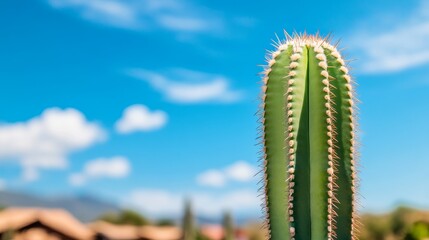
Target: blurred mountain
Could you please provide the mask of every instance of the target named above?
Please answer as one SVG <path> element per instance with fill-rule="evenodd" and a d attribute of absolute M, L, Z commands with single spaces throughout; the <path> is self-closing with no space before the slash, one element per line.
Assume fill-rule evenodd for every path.
<path fill-rule="evenodd" d="M 28 194 L 5 191 L 0 191 L 0 207 L 31 207 L 54 208 L 62 208 L 72 213 L 75 217 L 84 222 L 88 222 L 93 220 L 106 213 L 115 213 L 120 211 L 120 209 L 117 205 L 99 200 L 95 197 L 87 195 L 68 197 L 46 198 L 35 196 Z"/>
<path fill-rule="evenodd" d="M 73 214 L 75 217 L 84 222 L 90 222 L 109 213 L 114 215 L 120 213 L 122 209 L 113 203 L 106 202 L 96 197 L 87 194 L 75 196 L 46 197 L 42 197 L 31 194 L 11 191 L 0 191 L 0 207 L 30 207 L 53 208 L 61 208 L 66 210 Z M 211 224 L 221 224 L 221 218 L 208 216 L 196 215 L 195 217 L 196 222 L 200 225 Z M 243 214 L 241 215 L 235 215 L 234 218 L 235 224 L 240 225 L 244 225 L 250 222 L 254 222 L 259 219 L 257 216 Z M 169 219 L 177 224 L 181 224 L 182 216 L 157 217 L 153 216 L 153 220 L 162 220 Z"/>
<path fill-rule="evenodd" d="M 233 215 L 234 220 L 234 224 L 238 226 L 241 226 L 246 225 L 250 223 L 258 222 L 260 219 L 260 217 L 256 216 Z M 198 225 L 207 225 L 218 224 L 222 224 L 222 218 L 220 217 L 200 216 L 198 215 L 194 217 Z M 177 219 L 177 222 L 180 223 L 181 219 Z"/>

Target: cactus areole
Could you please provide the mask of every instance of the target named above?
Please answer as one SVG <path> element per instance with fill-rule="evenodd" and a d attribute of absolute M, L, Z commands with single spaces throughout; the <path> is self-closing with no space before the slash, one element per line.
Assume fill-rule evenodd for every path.
<path fill-rule="evenodd" d="M 356 158 L 354 133 L 355 129 L 353 84 L 343 59 L 337 49 L 325 40 L 315 36 L 301 36 L 287 37 L 287 41 L 278 43 L 277 49 L 269 55 L 263 79 L 262 110 L 262 121 L 264 157 L 265 199 L 266 221 L 270 240 L 356 240 L 356 220 L 355 197 L 356 185 L 355 162 Z"/>

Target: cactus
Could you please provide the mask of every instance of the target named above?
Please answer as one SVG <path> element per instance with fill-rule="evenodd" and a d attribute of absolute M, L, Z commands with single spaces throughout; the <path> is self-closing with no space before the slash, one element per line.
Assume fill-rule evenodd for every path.
<path fill-rule="evenodd" d="M 183 234 L 183 240 L 195 240 L 197 236 L 196 231 L 193 213 L 190 200 L 186 200 L 185 202 L 184 213 L 182 222 Z"/>
<path fill-rule="evenodd" d="M 270 240 L 334 240 L 356 240 L 356 206 L 355 202 L 356 182 L 355 164 L 356 154 L 355 146 L 354 87 L 344 61 L 337 49 L 319 36 L 298 35 L 292 36 L 287 35 L 287 41 L 276 44 L 277 49 L 268 56 L 268 65 L 264 71 L 261 120 L 262 125 L 265 201 L 266 221 Z"/>

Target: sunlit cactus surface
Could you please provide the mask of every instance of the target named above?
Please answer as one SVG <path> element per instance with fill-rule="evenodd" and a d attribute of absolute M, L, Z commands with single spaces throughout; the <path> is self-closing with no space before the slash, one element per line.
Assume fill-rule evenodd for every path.
<path fill-rule="evenodd" d="M 354 87 L 346 64 L 338 50 L 325 39 L 315 36 L 301 35 L 287 36 L 287 40 L 277 42 L 275 51 L 269 53 L 267 58 L 268 64 L 264 70 L 261 116 L 263 147 L 263 163 L 265 198 L 266 222 L 270 240 L 357 240 L 356 191 L 357 187 L 356 168 L 355 110 Z"/>

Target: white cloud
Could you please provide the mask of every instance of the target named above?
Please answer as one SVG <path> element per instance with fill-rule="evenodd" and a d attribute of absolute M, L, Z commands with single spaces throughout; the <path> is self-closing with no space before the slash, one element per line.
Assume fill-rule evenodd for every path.
<path fill-rule="evenodd" d="M 4 179 L 0 179 L 0 191 L 7 189 L 6 188 L 6 181 Z"/>
<path fill-rule="evenodd" d="M 130 133 L 136 131 L 147 131 L 159 129 L 165 125 L 167 121 L 167 114 L 164 112 L 159 110 L 151 112 L 146 106 L 142 105 L 133 105 L 128 107 L 124 111 L 123 116 L 117 121 L 116 126 L 116 130 L 121 133 Z"/>
<path fill-rule="evenodd" d="M 74 11 L 84 19 L 105 25 L 134 30 L 149 30 L 155 28 L 164 29 L 182 33 L 194 33 L 203 32 L 212 34 L 221 31 L 224 27 L 224 22 L 222 18 L 218 13 L 202 7 L 194 5 L 185 0 L 129 0 L 125 1 L 119 0 L 46 0 L 53 8 Z"/>
<path fill-rule="evenodd" d="M 86 181 L 86 177 L 83 174 L 79 173 L 75 173 L 71 175 L 70 175 L 69 179 L 69 183 L 73 186 L 80 186 L 84 185 Z"/>
<path fill-rule="evenodd" d="M 223 187 L 229 181 L 234 181 L 245 182 L 252 181 L 257 171 L 255 167 L 243 161 L 239 161 L 221 170 L 212 169 L 202 173 L 197 176 L 197 183 L 202 186 L 219 187 Z"/>
<path fill-rule="evenodd" d="M 399 71 L 424 64 L 429 62 L 429 45 L 426 43 L 429 38 L 429 6 L 426 2 L 422 1 L 420 7 L 416 9 L 405 18 L 396 18 L 393 25 L 385 25 L 371 21 L 360 30 L 355 30 L 348 42 L 351 50 L 359 57 L 357 70 L 366 73 L 378 73 Z"/>
<path fill-rule="evenodd" d="M 89 122 L 82 113 L 74 109 L 67 109 L 51 108 L 45 110 L 41 115 L 33 118 L 25 122 L 9 123 L 4 123 L 0 124 L 0 160 L 9 160 L 16 159 L 23 169 L 23 178 L 30 181 L 38 178 L 40 169 L 65 169 L 68 165 L 67 157 L 70 153 L 87 148 L 105 139 L 105 132 L 97 123 Z"/>
<path fill-rule="evenodd" d="M 69 178 L 69 183 L 74 186 L 80 186 L 85 184 L 88 180 L 100 178 L 123 178 L 128 176 L 131 170 L 129 160 L 124 157 L 120 156 L 116 156 L 111 158 L 100 158 L 89 161 L 86 163 L 82 171 L 83 172 L 71 174 Z"/>
<path fill-rule="evenodd" d="M 205 31 L 207 27 L 207 24 L 199 19 L 193 18 L 180 17 L 172 16 L 160 16 L 159 21 L 160 24 L 170 29 L 180 31 Z"/>
<path fill-rule="evenodd" d="M 247 214 L 251 213 L 255 214 L 259 212 L 260 208 L 260 200 L 257 195 L 256 191 L 248 190 L 240 190 L 218 194 L 202 192 L 197 192 L 187 195 L 179 194 L 161 190 L 152 190 L 142 189 L 133 191 L 127 199 L 126 203 L 138 208 L 147 213 L 152 215 L 177 216 L 182 214 L 183 202 L 185 198 L 190 198 L 193 204 L 195 211 L 198 215 L 212 216 L 217 216 L 227 209 L 235 212 L 233 213 L 243 213 Z"/>
<path fill-rule="evenodd" d="M 240 162 L 237 162 L 225 169 L 225 172 L 228 177 L 234 180 L 244 182 L 251 181 L 254 177 L 256 173 L 256 169 L 252 166 L 246 162 L 242 161 L 238 161 Z"/>
<path fill-rule="evenodd" d="M 128 71 L 128 74 L 133 77 L 143 80 L 150 84 L 154 89 L 160 92 L 170 101 L 180 103 L 190 103 L 213 102 L 222 102 L 226 103 L 238 101 L 242 98 L 242 92 L 231 90 L 229 85 L 229 81 L 226 77 L 184 69 L 172 69 L 163 74 L 157 73 L 143 69 L 133 69 Z"/>
<path fill-rule="evenodd" d="M 24 167 L 22 174 L 22 178 L 24 181 L 31 182 L 37 180 L 39 177 L 39 172 L 37 168 L 31 167 Z"/>
<path fill-rule="evenodd" d="M 138 27 L 137 16 L 133 6 L 123 2 L 114 0 L 48 0 L 51 6 L 56 8 L 63 9 L 72 9 L 78 12 L 85 19 L 104 24 L 111 25 L 118 27 L 130 28 L 134 28 Z"/>
<path fill-rule="evenodd" d="M 160 190 L 146 189 L 148 190 L 137 190 L 131 193 L 128 199 L 127 198 L 127 203 L 139 208 L 144 211 L 150 214 L 159 215 L 175 215 L 180 214 L 182 206 L 182 202 L 181 196 L 166 191 Z"/>
<path fill-rule="evenodd" d="M 210 194 L 206 193 L 194 194 L 191 198 L 195 206 L 196 211 L 204 215 L 211 215 L 213 216 L 218 215 L 226 210 L 230 210 L 236 213 L 245 213 L 249 214 L 250 212 L 257 213 L 260 211 L 260 199 L 256 191 L 248 190 L 239 190 L 221 194 Z"/>
<path fill-rule="evenodd" d="M 130 171 L 130 167 L 129 162 L 126 158 L 118 156 L 119 157 L 105 158 L 101 158 L 93 160 L 89 162 L 85 165 L 85 172 L 87 176 L 92 177 L 106 177 L 119 178 L 126 177 Z"/>
<path fill-rule="evenodd" d="M 224 186 L 226 182 L 226 178 L 223 172 L 222 171 L 214 170 L 209 170 L 197 176 L 197 182 L 201 185 L 207 186 L 220 187 Z"/>

